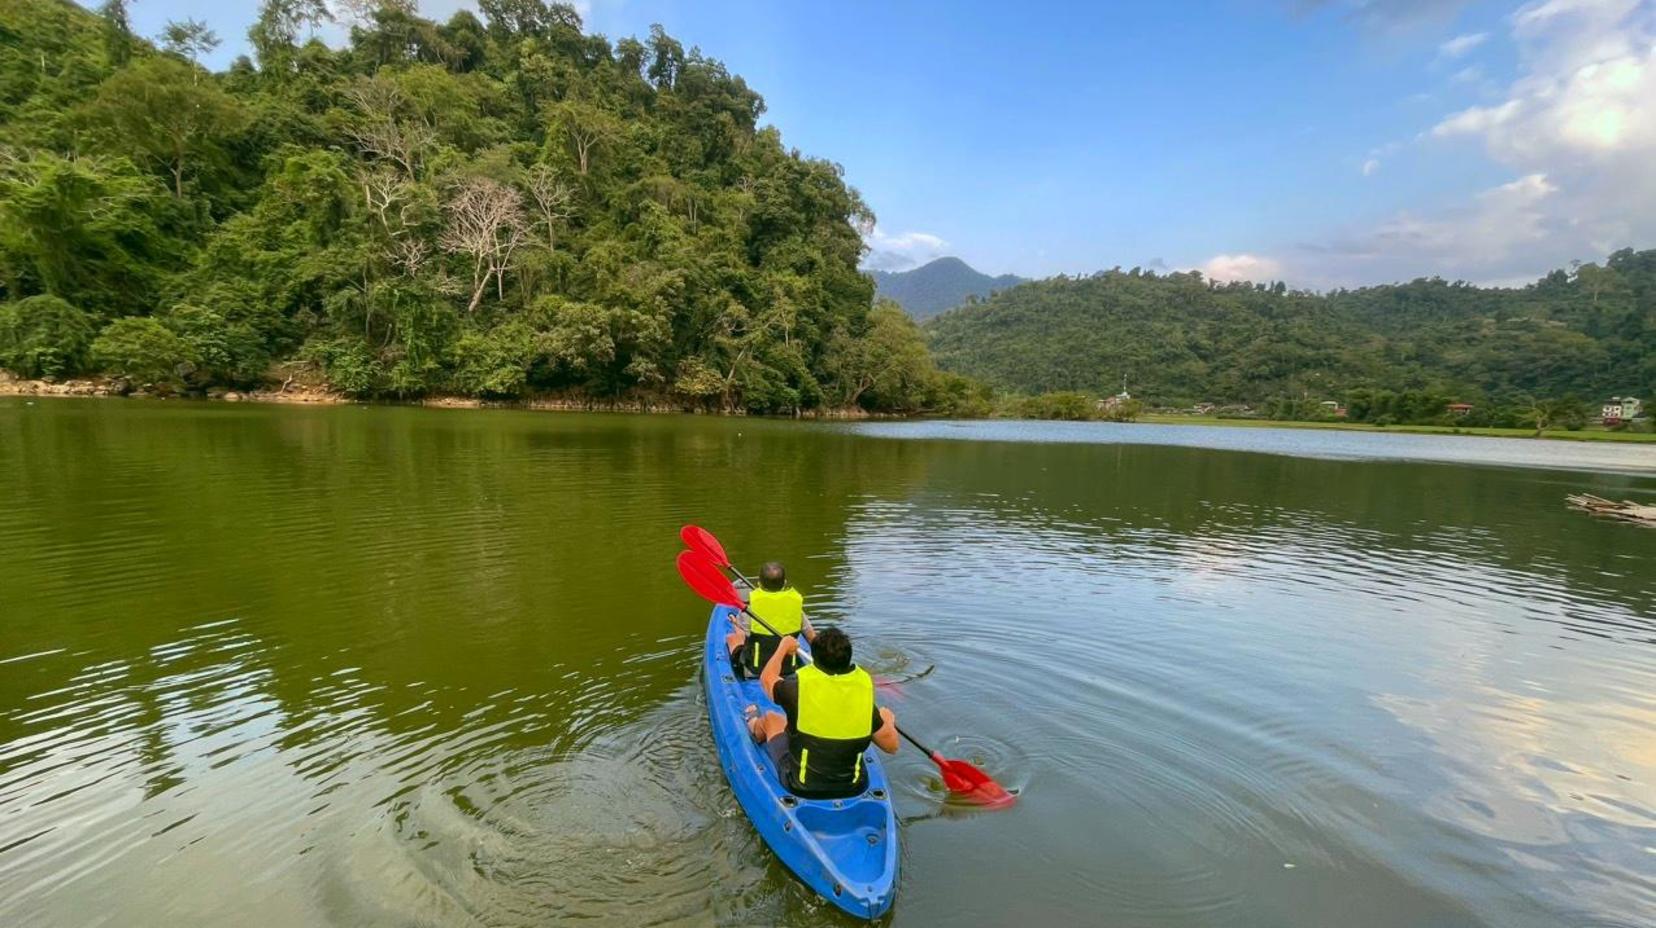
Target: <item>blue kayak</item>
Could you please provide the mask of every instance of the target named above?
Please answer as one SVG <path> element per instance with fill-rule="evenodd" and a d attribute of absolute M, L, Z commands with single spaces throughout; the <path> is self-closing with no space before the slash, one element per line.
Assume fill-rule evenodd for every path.
<path fill-rule="evenodd" d="M 781 710 L 763 694 L 757 679 L 735 679 L 723 638 L 731 628 L 729 607 L 714 608 L 705 643 L 703 674 L 713 738 L 726 779 L 747 816 L 768 846 L 795 875 L 820 895 L 850 914 L 871 920 L 888 912 L 894 900 L 899 857 L 897 824 L 885 773 L 872 745 L 865 755 L 868 789 L 859 796 L 832 801 L 794 797 L 783 787 L 776 765 L 766 751 L 751 740 L 743 708 L 755 704 L 761 712 Z"/>

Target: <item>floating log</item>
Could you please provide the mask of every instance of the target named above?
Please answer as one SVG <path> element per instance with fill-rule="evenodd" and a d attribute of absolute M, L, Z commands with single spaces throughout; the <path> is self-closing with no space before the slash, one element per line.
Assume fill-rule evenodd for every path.
<path fill-rule="evenodd" d="M 1589 494 L 1575 494 L 1567 496 L 1567 502 L 1572 506 L 1595 515 L 1643 524 L 1656 525 L 1656 505 L 1642 505 L 1623 500 L 1621 501 L 1609 500 Z"/>

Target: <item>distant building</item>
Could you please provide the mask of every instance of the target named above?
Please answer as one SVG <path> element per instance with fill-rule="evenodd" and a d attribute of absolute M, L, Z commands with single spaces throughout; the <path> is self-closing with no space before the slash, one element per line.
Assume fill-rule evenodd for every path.
<path fill-rule="evenodd" d="M 1342 418 L 1347 415 L 1347 411 L 1345 407 L 1341 406 L 1338 401 L 1332 400 L 1319 402 L 1319 406 L 1322 412 L 1331 416 L 1338 418 Z"/>
<path fill-rule="evenodd" d="M 1098 408 L 1102 410 L 1111 410 L 1132 399 L 1131 395 L 1124 389 L 1122 392 L 1116 395 L 1099 400 L 1097 404 Z"/>
<path fill-rule="evenodd" d="M 1127 389 L 1127 379 L 1124 374 L 1122 389 L 1117 395 L 1100 400 L 1097 404 L 1098 408 L 1102 410 L 1111 410 L 1132 399 L 1131 395 Z"/>
<path fill-rule="evenodd" d="M 1639 418 L 1643 409 L 1641 401 L 1637 398 L 1629 396 L 1627 397 L 1613 397 L 1604 403 L 1602 409 L 1602 421 L 1604 425 L 1611 426 L 1618 425 L 1623 422 Z"/>
<path fill-rule="evenodd" d="M 1458 417 L 1468 415 L 1474 408 L 1473 404 L 1463 403 L 1449 403 L 1446 408 L 1450 414 Z"/>

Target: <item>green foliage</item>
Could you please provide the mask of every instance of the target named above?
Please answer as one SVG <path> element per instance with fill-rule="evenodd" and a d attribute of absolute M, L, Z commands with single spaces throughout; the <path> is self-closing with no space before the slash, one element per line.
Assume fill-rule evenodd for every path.
<path fill-rule="evenodd" d="M 1128 399 L 1110 403 L 1106 403 L 1100 409 L 1098 417 L 1106 421 L 1122 423 L 1135 421 L 1143 414 L 1144 404 L 1136 399 Z"/>
<path fill-rule="evenodd" d="M 996 413 L 1003 417 L 1076 421 L 1103 421 L 1123 423 L 1136 421 L 1143 413 L 1144 406 L 1139 400 L 1113 398 L 1102 400 L 1090 394 L 1076 391 L 1054 391 L 1033 396 L 1010 398 Z"/>
<path fill-rule="evenodd" d="M 300 353 L 300 359 L 320 365 L 330 385 L 346 395 L 357 397 L 370 397 L 384 391 L 388 382 L 387 373 L 377 353 L 360 337 L 344 336 L 336 339 L 314 341 L 306 344 Z"/>
<path fill-rule="evenodd" d="M 1098 402 L 1095 397 L 1075 391 L 1055 391 L 1023 399 L 1016 408 L 1016 413 L 1020 418 L 1082 421 L 1097 418 Z"/>
<path fill-rule="evenodd" d="M 87 314 L 55 296 L 38 295 L 7 305 L 0 305 L 0 366 L 27 377 L 63 377 L 80 372 L 86 365 L 94 331 L 92 323 Z"/>
<path fill-rule="evenodd" d="M 1548 429 L 1562 428 L 1576 432 L 1584 427 L 1587 415 L 1586 405 L 1574 396 L 1564 398 L 1535 400 L 1526 404 L 1519 417 L 1525 425 L 1534 427 L 1538 433 Z"/>
<path fill-rule="evenodd" d="M 137 61 L 106 79 L 88 109 L 88 121 L 102 133 L 104 146 L 155 166 L 167 179 L 176 197 L 184 197 L 186 177 L 202 174 L 201 162 L 223 159 L 223 149 L 247 121 L 240 104 L 210 81 L 202 79 L 195 66 L 170 57 L 156 56 Z"/>
<path fill-rule="evenodd" d="M 161 230 L 156 182 L 138 173 L 126 159 L 70 158 L 38 152 L 31 157 L 0 161 L 0 283 L 12 297 L 51 292 L 100 315 L 145 310 L 168 270 L 176 265 L 180 246 Z"/>
<path fill-rule="evenodd" d="M 152 374 L 164 367 L 190 387 L 256 384 L 273 365 L 309 361 L 337 388 L 356 396 L 413 396 L 445 389 L 504 398 L 548 390 L 599 397 L 670 398 L 690 407 L 780 413 L 845 403 L 883 412 L 964 409 L 982 401 L 974 387 L 934 369 L 920 334 L 900 314 L 872 310 L 872 282 L 856 268 L 871 215 L 836 165 L 791 151 L 774 129 L 757 127 L 764 101 L 723 66 L 656 28 L 645 41 L 585 35 L 573 7 L 534 0 L 490 0 L 441 24 L 421 18 L 410 2 L 376 3 L 352 27 L 344 49 L 303 38 L 330 10 L 318 0 L 263 0 L 249 35 L 254 55 L 215 75 L 193 63 L 217 38 L 197 22 L 169 24 L 161 53 L 134 37 L 126 61 L 105 54 L 106 22 L 55 0 L 15 0 L 0 11 L 0 264 L 0 299 L 56 294 L 103 320 L 135 316 L 160 325 L 112 329 L 98 358 Z"/>
<path fill-rule="evenodd" d="M 514 320 L 483 332 L 467 332 L 460 337 L 453 348 L 455 357 L 454 386 L 462 392 L 486 397 L 514 397 L 522 394 L 527 384 L 530 368 L 541 354 L 537 333 L 524 321 Z"/>
<path fill-rule="evenodd" d="M 1126 375 L 1134 392 L 1164 404 L 1262 402 L 1281 397 L 1307 398 L 1312 405 L 1361 389 L 1431 394 L 1437 417 L 1450 400 L 1504 404 L 1529 396 L 1656 393 L 1656 250 L 1614 253 L 1603 266 L 1584 264 L 1571 273 L 1559 271 L 1523 289 L 1493 289 L 1432 279 L 1318 295 L 1273 285 L 1215 284 L 1194 273 L 1158 275 L 1136 269 L 1032 282 L 940 316 L 926 327 L 941 366 L 1027 393 L 1056 390 L 1115 391 Z M 1389 412 L 1398 421 L 1414 421 L 1419 412 Z M 1310 418 L 1310 412 L 1283 408 L 1289 417 Z"/>
<path fill-rule="evenodd" d="M 179 337 L 195 367 L 192 378 L 199 382 L 246 386 L 256 385 L 272 360 L 267 347 L 267 340 L 253 320 L 227 317 L 218 311 L 188 304 L 178 304 L 167 312 L 162 322 Z"/>
<path fill-rule="evenodd" d="M 103 370 L 124 376 L 139 384 L 171 383 L 182 380 L 194 370 L 195 356 L 186 341 L 154 317 L 125 317 L 109 323 L 91 345 L 92 358 Z"/>

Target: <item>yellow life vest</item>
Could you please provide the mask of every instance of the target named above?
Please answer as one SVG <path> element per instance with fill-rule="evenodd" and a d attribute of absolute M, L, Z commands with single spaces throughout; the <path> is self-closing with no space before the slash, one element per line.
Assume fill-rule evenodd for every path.
<path fill-rule="evenodd" d="M 791 586 L 774 592 L 755 587 L 750 593 L 748 608 L 772 627 L 776 635 L 787 635 L 796 634 L 801 630 L 803 621 L 803 599 L 801 594 Z M 750 633 L 758 635 L 773 635 L 762 625 L 754 621 L 750 626 Z"/>
<path fill-rule="evenodd" d="M 827 674 L 812 664 L 797 670 L 797 710 L 794 733 L 790 736 L 789 746 L 794 769 L 790 788 L 807 793 L 852 793 L 863 788 L 863 755 L 873 735 L 873 716 L 875 709 L 875 687 L 870 674 L 856 666 L 842 674 Z"/>

